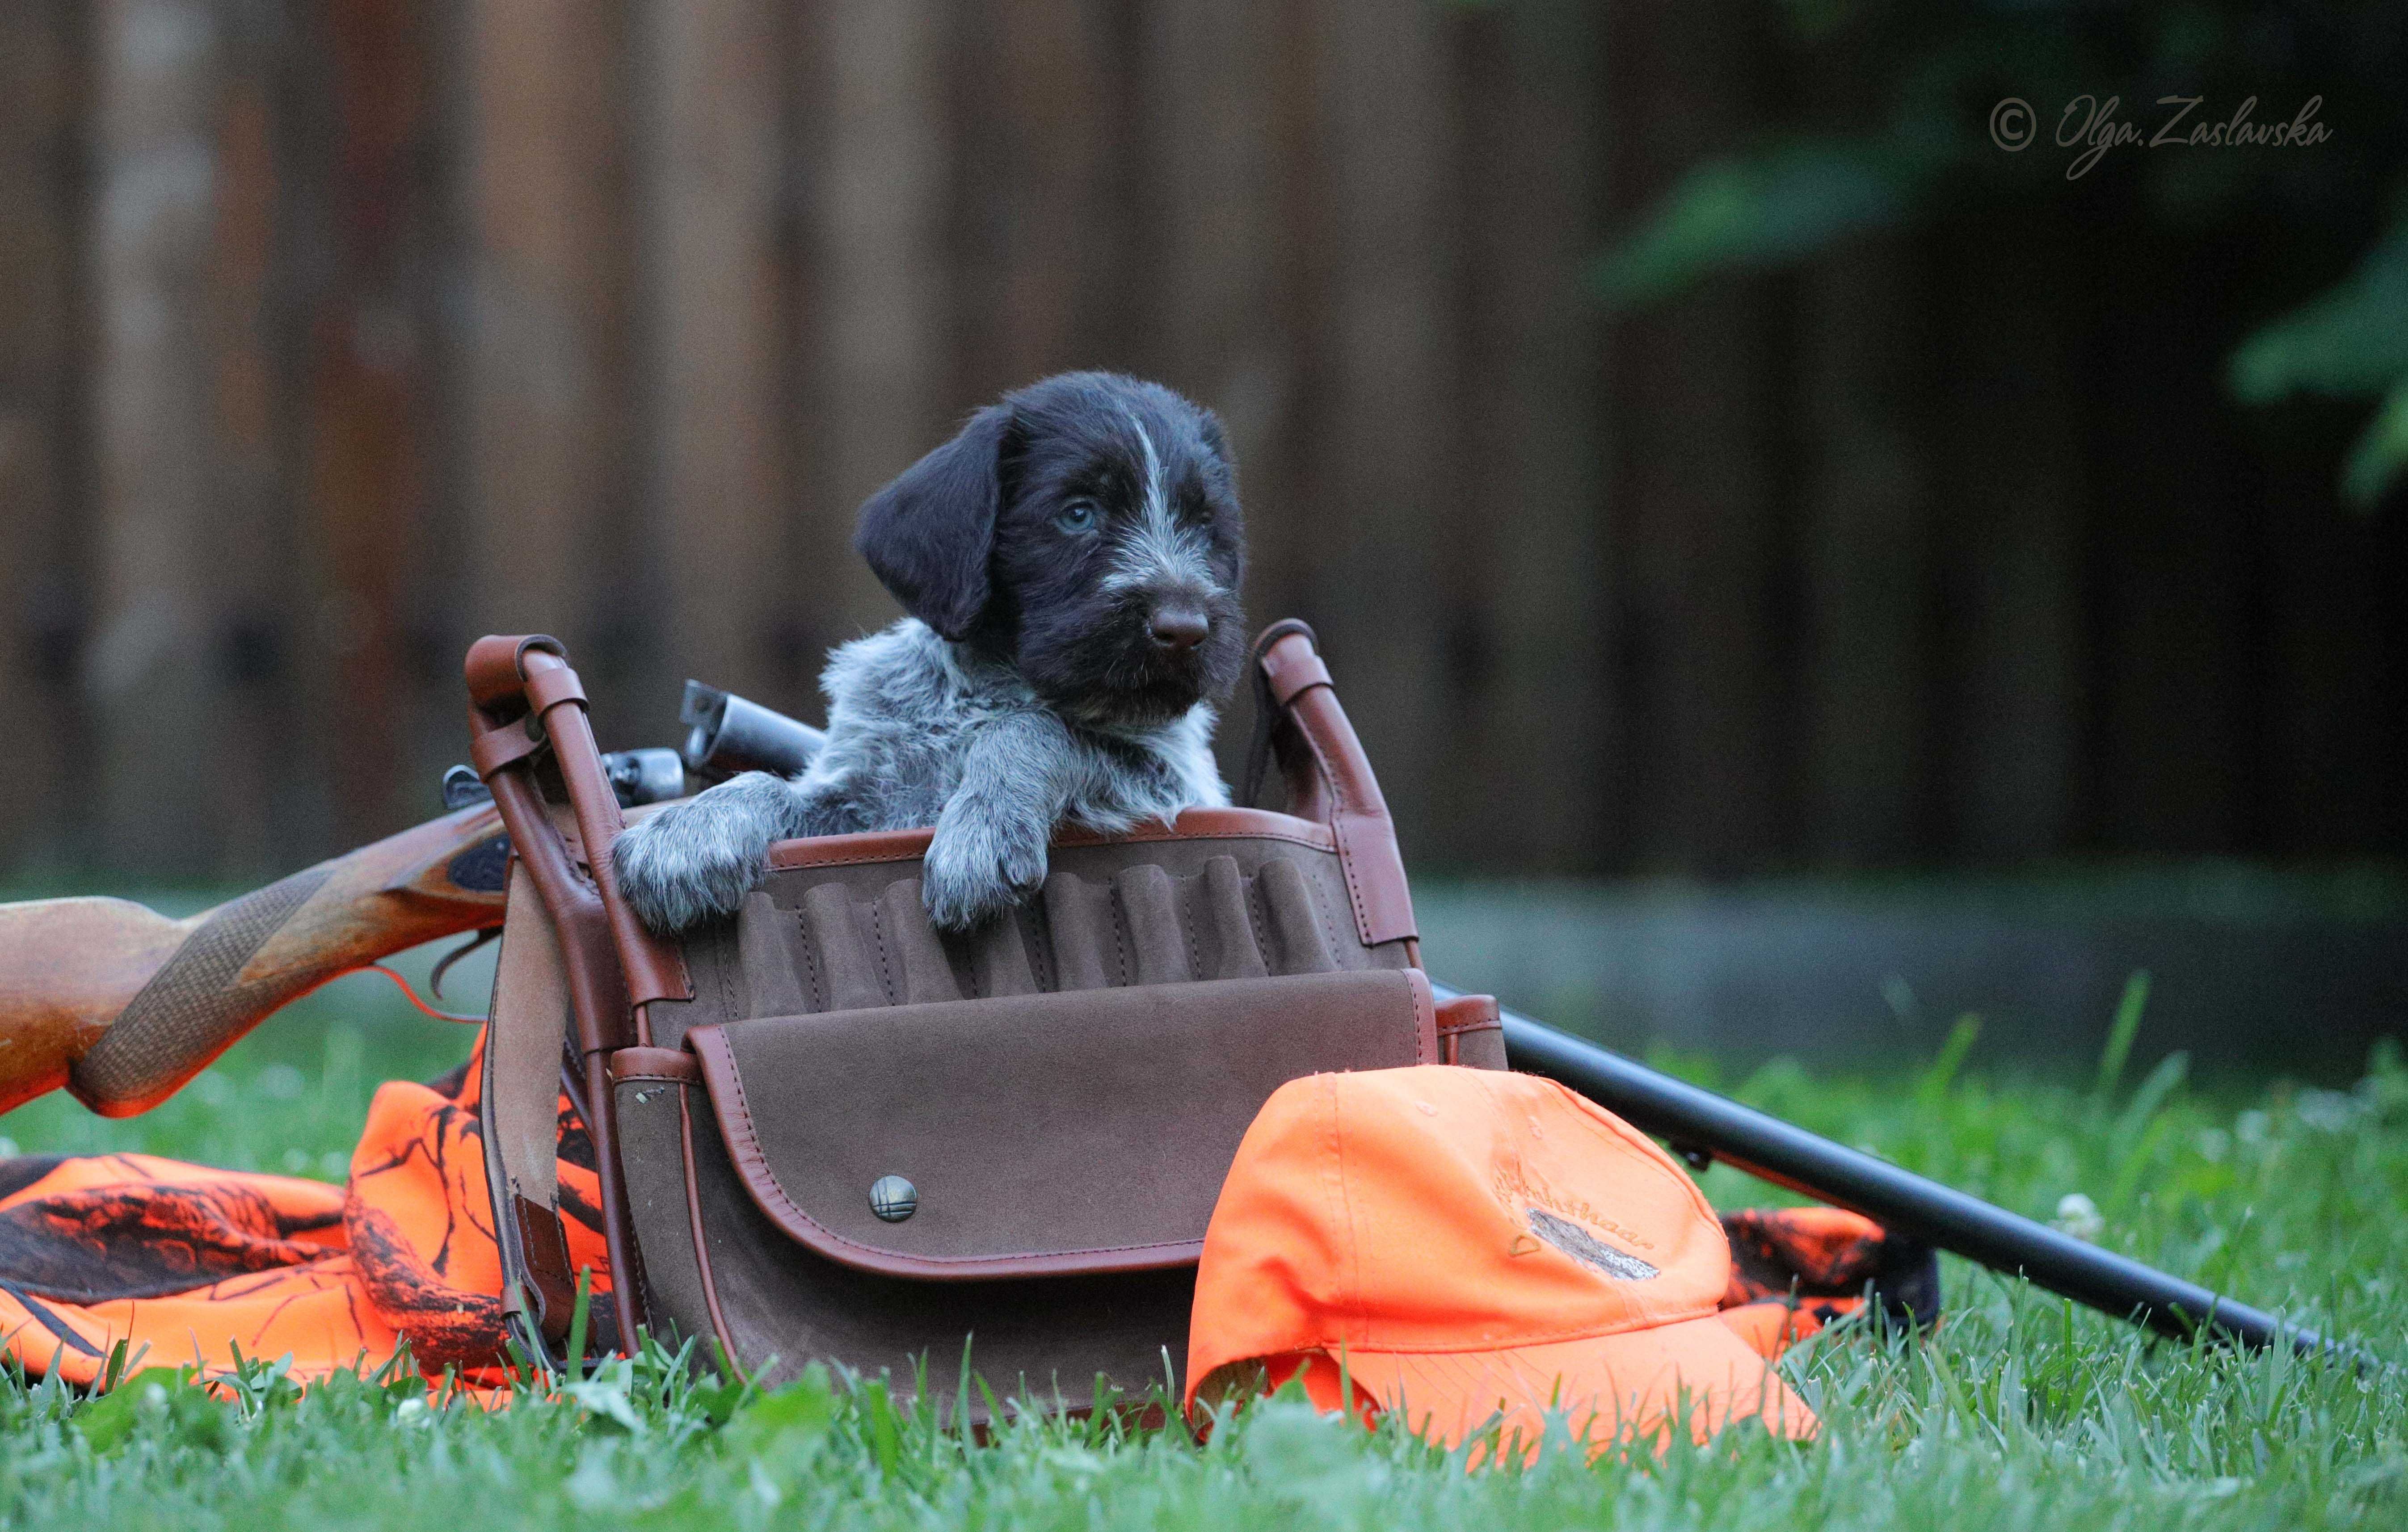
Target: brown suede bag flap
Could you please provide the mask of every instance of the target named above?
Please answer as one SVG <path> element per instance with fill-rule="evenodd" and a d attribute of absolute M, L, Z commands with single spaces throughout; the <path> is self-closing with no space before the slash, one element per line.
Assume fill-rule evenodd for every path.
<path fill-rule="evenodd" d="M 1419 969 L 1319 973 L 1015 995 L 742 1021 L 696 1028 L 688 1034 L 731 1159 L 758 1210 L 784 1234 L 835 1262 L 892 1276 L 952 1280 L 1154 1269 L 1195 1262 L 1225 1174 L 1252 1119 L 1281 1083 L 1319 1071 L 1432 1064 L 1439 1056 L 1433 997 Z M 910 1181 L 917 1206 L 892 1223 L 872 1209 L 872 1186 L 892 1176 Z"/>

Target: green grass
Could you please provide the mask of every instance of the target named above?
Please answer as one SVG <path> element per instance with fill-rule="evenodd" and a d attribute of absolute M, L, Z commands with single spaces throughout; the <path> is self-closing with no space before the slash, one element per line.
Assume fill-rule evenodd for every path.
<path fill-rule="evenodd" d="M 2354 1092 L 2270 1089 L 2245 1099 L 2194 1093 L 2177 1063 L 2136 1059 L 2074 1085 L 1961 1075 L 1961 1046 L 1906 1078 L 1828 1078 L 1780 1064 L 1720 1086 L 1819 1130 L 2043 1218 L 2077 1191 L 2096 1203 L 2106 1244 L 2363 1341 L 2390 1363 L 2360 1373 L 2278 1353 L 2253 1355 L 2171 1345 L 1959 1263 L 1947 1267 L 1950 1315 L 1934 1337 L 1907 1341 L 1843 1328 L 1798 1349 L 1784 1366 L 1827 1425 L 1820 1441 L 1798 1448 L 1745 1428 L 1705 1449 L 1614 1454 L 1594 1465 L 1557 1450 L 1528 1470 L 1470 1474 L 1393 1433 L 1368 1434 L 1284 1402 L 1256 1409 L 1206 1445 L 1103 1424 L 1026 1424 L 967 1447 L 928 1411 L 897 1411 L 881 1388 L 741 1399 L 692 1382 L 656 1358 L 613 1365 L 560 1401 L 428 1409 L 421 1390 L 343 1381 L 298 1397 L 264 1365 L 235 1401 L 138 1386 L 100 1406 L 52 1387 L 0 1388 L 0 1525 L 55 1527 L 317 1527 L 836 1526 L 1808 1527 L 2402 1526 L 2408 1515 L 2408 1070 L 2385 1052 Z M 415 1020 L 354 979 L 245 1042 L 204 1082 L 149 1117 L 108 1124 L 60 1098 L 0 1119 L 0 1129 L 25 1151 L 138 1148 L 240 1166 L 337 1176 L 375 1081 L 438 1072 L 461 1053 L 466 1033 Z M 1777 1200 L 1767 1189 L 1719 1167 L 1705 1181 L 1718 1204 Z M 1701 1060 L 1667 1060 L 1687 1073 L 1713 1081 Z"/>

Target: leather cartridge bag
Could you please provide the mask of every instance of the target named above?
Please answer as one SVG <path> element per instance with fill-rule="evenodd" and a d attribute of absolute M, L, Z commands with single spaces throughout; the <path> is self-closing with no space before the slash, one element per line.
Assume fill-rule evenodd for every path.
<path fill-rule="evenodd" d="M 934 930 L 920 903 L 926 829 L 793 839 L 771 847 L 767 878 L 734 919 L 665 943 L 633 921 L 611 884 L 607 846 L 621 827 L 573 676 L 552 639 L 484 638 L 469 655 L 477 757 L 518 848 L 486 1057 L 484 1129 L 510 1310 L 529 1346 L 565 1336 L 571 1292 L 553 1168 L 555 1101 L 564 1077 L 595 1145 L 612 1267 L 614 1331 L 700 1338 L 721 1364 L 772 1382 L 817 1358 L 954 1397 L 964 1359 L 997 1396 L 1086 1407 L 1099 1384 L 1141 1391 L 1183 1359 L 1196 1260 L 1224 1177 L 1256 1110 L 1282 1083 L 1308 1073 L 1443 1062 L 1502 1067 L 1494 1001 L 1473 996 L 1438 1007 L 1424 974 L 1397 838 L 1375 780 L 1303 623 L 1270 627 L 1256 645 L 1257 763 L 1278 761 L 1289 808 L 1198 809 L 1115 837 L 1061 830 L 1043 889 L 1008 916 L 965 937 Z"/>

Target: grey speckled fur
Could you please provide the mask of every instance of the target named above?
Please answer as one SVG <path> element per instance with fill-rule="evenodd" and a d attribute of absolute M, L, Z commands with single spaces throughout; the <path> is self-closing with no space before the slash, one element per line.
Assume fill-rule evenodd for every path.
<path fill-rule="evenodd" d="M 935 824 L 923 881 L 924 903 L 939 927 L 962 930 L 992 917 L 1043 882 L 1053 826 L 1063 822 L 1110 833 L 1197 806 L 1226 806 L 1229 799 L 1210 750 L 1215 710 L 1204 701 L 1165 724 L 1103 727 L 1073 723 L 1045 702 L 1013 666 L 943 637 L 914 618 L 835 650 L 821 680 L 829 705 L 826 744 L 804 775 L 790 781 L 761 773 L 743 775 L 639 823 L 615 844 L 617 881 L 639 916 L 655 929 L 675 930 L 732 913 L 762 877 L 767 848 L 775 839 Z"/>
<path fill-rule="evenodd" d="M 1215 416 L 1160 385 L 1113 373 L 1064 373 L 1005 394 L 863 504 L 853 545 L 910 617 L 833 652 L 822 680 L 829 704 L 827 740 L 807 771 L 791 782 L 758 774 L 737 779 L 649 819 L 616 844 L 619 882 L 642 920 L 668 931 L 732 913 L 762 875 L 766 849 L 776 838 L 934 825 L 922 880 L 924 904 L 939 928 L 962 930 L 994 917 L 1042 883 L 1053 828 L 1062 823 L 1110 832 L 1227 800 L 1210 752 L 1213 698 L 1228 694 L 1242 667 L 1243 523 L 1226 433 Z"/>

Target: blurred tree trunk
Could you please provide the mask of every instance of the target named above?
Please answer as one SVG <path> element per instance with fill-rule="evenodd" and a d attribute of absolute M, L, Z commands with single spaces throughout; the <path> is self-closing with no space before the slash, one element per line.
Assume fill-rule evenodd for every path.
<path fill-rule="evenodd" d="M 1535 872 L 1593 871 L 1607 811 L 1603 772 L 1608 523 L 1598 492 L 1604 409 L 1601 319 L 1583 279 L 1586 252 L 1601 241 L 1596 138 L 1587 131 L 1599 111 L 1600 34 L 1595 8 L 1577 0 L 1466 11 L 1456 22 L 1465 138 L 1455 202 L 1464 251 L 1455 308 L 1463 342 L 1456 388 L 1464 438 L 1441 533 L 1456 582 L 1444 633 L 1450 718 L 1440 728 L 1458 744 L 1447 789 L 1445 859 L 1467 867 L 1498 859 Z"/>
<path fill-rule="evenodd" d="M 1784 774 L 1780 656 L 1791 640 L 1774 609 L 1782 588 L 1775 461 L 1780 424 L 1768 384 L 1773 367 L 1770 296 L 1763 282 L 1728 280 L 1623 322 L 1613 338 L 1616 595 L 1620 760 L 1614 799 L 1618 860 L 1640 868 L 1728 874 L 1763 862 L 1780 847 Z M 1620 216 L 1632 217 L 1701 158 L 1735 146 L 1757 118 L 1749 95 L 1762 16 L 1733 0 L 1625 7 L 1609 13 L 1611 188 Z"/>
<path fill-rule="evenodd" d="M 1312 336 L 1319 459 L 1308 498 L 1296 513 L 1312 518 L 1313 597 L 1309 609 L 1383 786 L 1408 858 L 1442 854 L 1440 794 L 1457 730 L 1443 709 L 1442 659 L 1454 526 L 1445 512 L 1455 472 L 1445 382 L 1455 368 L 1447 304 L 1457 259 L 1446 203 L 1453 129 L 1440 12 L 1429 7 L 1397 7 L 1366 0 L 1331 0 L 1314 13 L 1317 180 L 1317 292 L 1324 309 L 1322 329 Z"/>
<path fill-rule="evenodd" d="M 631 243 L 622 175 L 625 78 L 617 8 L 573 0 L 469 0 L 464 50 L 472 122 L 463 180 L 471 299 L 464 362 L 467 598 L 449 649 L 454 664 L 468 640 L 484 632 L 550 632 L 564 639 L 591 681 L 630 668 L 638 630 L 605 619 L 632 599 L 625 519 L 638 456 L 626 365 L 626 254 Z"/>
<path fill-rule="evenodd" d="M 1117 25 L 1123 10 L 1096 0 L 996 0 L 957 10 L 959 65 L 953 79 L 961 154 L 954 186 L 956 256 L 962 270 L 952 315 L 961 341 L 953 389 L 962 409 L 1053 372 L 1079 366 L 1125 365 L 1128 336 L 1121 321 L 1133 229 L 1115 210 L 1122 155 L 1129 152 L 1137 105 Z"/>
<path fill-rule="evenodd" d="M 2099 719 L 2094 835 L 2106 849 L 2143 848 L 2178 855 L 2241 852 L 2258 787 L 2250 736 L 2261 694 L 2248 654 L 2265 647 L 2266 583 L 2250 537 L 2251 491 L 2232 442 L 2234 420 L 2218 389 L 2229 339 L 2215 316 L 2230 309 L 2237 255 L 2231 241 L 2205 251 L 2161 236 L 2135 218 L 2105 232 L 2121 257 L 2106 265 L 2090 290 L 2103 336 L 2089 417 L 2098 448 L 2094 528 L 2084 551 L 2098 622 Z"/>
<path fill-rule="evenodd" d="M 796 84 L 801 150 L 817 168 L 806 181 L 796 301 L 801 456 L 796 471 L 800 502 L 792 646 L 801 669 L 813 679 L 827 647 L 893 622 L 898 609 L 851 548 L 854 511 L 863 499 L 944 438 L 969 400 L 952 399 L 947 209 L 950 165 L 946 8 L 935 0 L 831 0 L 808 9 Z M 819 704 L 796 700 L 812 718 Z"/>
<path fill-rule="evenodd" d="M 1903 236 L 1867 238 L 1815 264 L 1804 276 L 1799 380 L 1809 449 L 1802 487 L 1806 683 L 1802 698 L 1806 850 L 1822 864 L 1856 866 L 1901 865 L 1933 847 L 1940 828 L 1931 789 L 1933 650 L 1937 631 L 1933 557 L 1919 338 L 1924 327 L 1916 248 Z"/>
<path fill-rule="evenodd" d="M 82 321 L 77 217 L 84 184 L 79 106 L 88 84 L 82 7 L 64 0 L 22 0 L 0 8 L 0 717 L 8 720 L 14 784 L 0 798 L 0 874 L 25 863 L 54 864 L 71 852 L 84 803 L 77 777 L 83 713 L 73 680 L 83 614 L 82 539 L 78 533 Z"/>
<path fill-rule="evenodd" d="M 329 793 L 332 839 L 353 845 L 389 833 L 436 807 L 430 745 L 441 759 L 458 758 L 457 662 L 412 651 L 425 619 L 413 617 L 425 567 L 440 563 L 429 504 L 436 483 L 435 354 L 429 282 L 435 200 L 423 171 L 434 138 L 436 36 L 426 8 L 405 0 L 344 0 L 324 7 L 304 37 L 316 47 L 284 67 L 297 81 L 287 103 L 298 121 L 286 124 L 288 181 L 306 181 L 308 245 L 287 254 L 287 282 L 300 289 L 297 423 L 306 495 L 299 551 L 311 589 L 287 595 L 291 677 L 306 701 L 280 720 L 263 713 L 257 726 L 288 772 L 295 736 L 323 752 L 318 771 Z M 448 738 L 423 738 L 429 717 L 441 717 Z M 303 714 L 325 726 L 314 734 L 295 725 Z M 323 122 L 333 129 L 321 138 L 305 124 Z M 428 689 L 449 705 L 433 713 Z"/>
<path fill-rule="evenodd" d="M 1302 55 L 1302 38 L 1286 0 L 1163 0 L 1148 9 L 1140 131 L 1145 155 L 1136 205 L 1143 218 L 1139 285 L 1146 300 L 1139 342 L 1140 366 L 1220 415 L 1239 463 L 1240 494 L 1249 514 L 1248 620 L 1253 630 L 1293 613 L 1305 595 L 1295 571 L 1299 546 L 1315 534 L 1297 483 L 1304 439 L 1295 352 L 1298 289 L 1284 243 L 1287 182 L 1300 150 L 1292 78 Z M 1240 782 L 1251 726 L 1252 693 L 1243 687 L 1224 710 L 1219 753 L 1233 789 Z"/>
<path fill-rule="evenodd" d="M 679 676 L 666 664 L 671 649 L 697 677 L 759 699 L 784 693 L 774 646 L 781 615 L 797 602 L 785 539 L 784 449 L 790 432 L 778 408 L 788 332 L 781 310 L 781 179 L 787 144 L 782 107 L 787 62 L 782 8 L 767 0 L 645 0 L 639 24 L 645 98 L 643 178 L 638 201 L 645 223 L 647 346 L 642 371 L 651 453 L 646 475 L 646 563 L 659 573 L 638 583 L 659 604 L 642 628 L 644 693 L 624 712 L 659 722 L 652 736 L 667 738 Z"/>
<path fill-rule="evenodd" d="M 103 0 L 96 9 L 93 294 L 97 327 L 93 407 L 95 628 L 86 655 L 84 684 L 99 715 L 98 759 L 101 856 L 110 864 L 164 877 L 200 878 L 214 870 L 222 840 L 210 692 L 219 601 L 200 574 L 215 562 L 208 516 L 218 422 L 209 289 L 222 71 L 215 8 L 202 0 Z"/>
<path fill-rule="evenodd" d="M 2402 571 L 2408 571 L 2408 518 L 2393 512 L 2372 517 L 2334 515 L 2332 465 L 2358 422 L 2327 417 L 2324 438 L 2287 443 L 2282 455 L 2252 476 L 2251 487 L 2266 509 L 2254 556 L 2266 585 L 2264 700 L 2255 734 L 2269 797 L 2262 832 L 2275 852 L 2318 857 L 2365 857 L 2372 848 L 2408 846 L 2408 791 L 2402 791 L 2402 763 L 2408 763 L 2408 602 L 2401 599 Z"/>
<path fill-rule="evenodd" d="M 196 637 L 203 653 L 210 829 L 219 843 L 213 870 L 228 879 L 262 875 L 303 857 L 304 848 L 329 832 L 349 838 L 364 822 L 340 811 L 327 823 L 323 760 L 315 749 L 293 749 L 294 721 L 308 709 L 295 686 L 319 678 L 311 649 L 365 649 L 360 626 L 331 633 L 293 574 L 303 566 L 286 469 L 285 412 L 296 369 L 279 350 L 280 228 L 288 194 L 275 134 L 279 65 L 290 44 L 272 30 L 222 11 L 217 53 L 220 78 L 210 250 L 204 271 L 209 451 L 194 562 L 180 576 L 195 588 L 194 609 L 208 616 Z M 390 726 L 380 709 L 359 714 L 336 704 L 335 765 L 345 766 L 351 727 L 366 727 L 373 738 Z M 372 774 L 384 769 L 390 743 L 367 775 L 337 773 L 330 795 L 339 809 L 379 796 Z M 375 654 L 351 664 L 349 680 L 371 699 L 381 691 L 391 655 Z M 311 687 L 311 699 L 325 707 L 341 688 Z M 344 609 L 364 616 L 365 604 L 352 601 Z M 296 628 L 304 653 L 291 652 Z"/>
<path fill-rule="evenodd" d="M 2053 215 L 2026 208 L 2016 216 L 1968 226 L 1953 241 L 1946 329 L 1949 417 L 1943 424 L 1944 629 L 1953 680 L 1948 743 L 1955 852 L 1977 861 L 2010 862 L 2060 852 L 2075 839 L 2086 787 L 2082 772 L 2088 650 L 2080 596 L 2083 422 L 2073 387 L 2076 372 L 2060 300 L 2080 279 L 2067 231 Z"/>
<path fill-rule="evenodd" d="M 1925 288 L 1927 249 L 1910 234 L 1882 232 L 1858 236 L 1811 265 L 1799 275 L 1795 387 L 1801 440 L 1797 576 L 1802 585 L 1800 689 L 1790 711 L 1800 758 L 1800 849 L 1821 865 L 1844 866 L 1899 866 L 1937 849 L 1943 831 L 1935 785 L 1935 647 L 1939 627 L 1930 478 L 1931 310 Z M 1806 57 L 1797 86 L 1815 121 L 1843 127 L 1858 123 L 1881 90 L 1863 36 L 1842 31 L 1825 39 Z"/>

